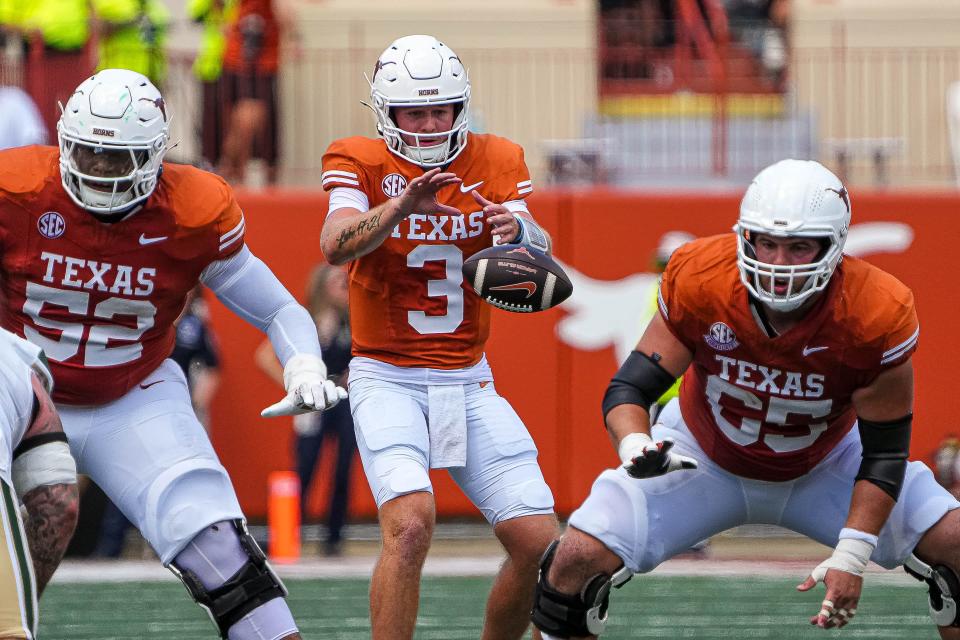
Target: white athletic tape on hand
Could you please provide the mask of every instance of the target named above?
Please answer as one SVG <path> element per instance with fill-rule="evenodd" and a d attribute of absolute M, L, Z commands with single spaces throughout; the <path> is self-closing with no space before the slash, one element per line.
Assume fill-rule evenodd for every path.
<path fill-rule="evenodd" d="M 630 433 L 621 440 L 618 447 L 618 454 L 621 460 L 624 465 L 631 464 L 634 458 L 642 455 L 647 446 L 653 445 L 653 441 L 650 435 L 643 433 Z"/>
<path fill-rule="evenodd" d="M 866 568 L 875 546 L 863 540 L 851 539 L 841 539 L 830 557 L 818 565 L 810 574 L 816 582 L 822 582 L 828 570 L 833 569 L 843 571 L 858 576 L 862 576 Z"/>

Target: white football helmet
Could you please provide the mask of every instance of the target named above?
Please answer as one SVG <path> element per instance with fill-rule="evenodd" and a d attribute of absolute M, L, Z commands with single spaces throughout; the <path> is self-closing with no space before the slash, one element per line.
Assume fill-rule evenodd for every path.
<path fill-rule="evenodd" d="M 448 47 L 434 37 L 425 35 L 413 35 L 396 39 L 379 57 L 370 83 L 372 108 L 376 115 L 378 132 L 385 140 L 390 151 L 424 167 L 437 167 L 450 163 L 462 152 L 467 143 L 470 84 L 466 70 L 457 55 Z M 453 127 L 449 131 L 422 134 L 401 130 L 396 124 L 391 110 L 395 107 L 420 107 L 441 104 L 454 104 L 456 109 Z M 444 142 L 427 146 L 420 146 L 420 139 L 444 137 Z M 414 140 L 415 144 L 406 144 L 401 135 Z"/>
<path fill-rule="evenodd" d="M 738 241 L 738 264 L 742 281 L 752 296 L 775 311 L 792 311 L 814 294 L 825 289 L 841 258 L 851 218 L 851 204 L 846 188 L 835 175 L 817 161 L 782 160 L 766 168 L 754 178 L 741 203 L 739 221 L 734 227 Z M 814 263 L 788 266 L 768 264 L 757 260 L 753 244 L 755 234 L 766 234 L 780 238 L 793 237 L 817 238 L 825 245 Z M 774 288 L 775 279 L 788 285 L 784 294 L 777 294 Z M 794 285 L 799 279 L 805 279 L 802 284 Z"/>
<path fill-rule="evenodd" d="M 169 138 L 169 120 L 163 98 L 157 88 L 144 76 L 133 71 L 121 69 L 104 69 L 81 83 L 63 108 L 57 127 L 62 184 L 74 202 L 90 212 L 114 217 L 118 214 L 125 214 L 148 198 L 156 188 Z M 105 164 L 113 169 L 90 174 L 90 164 L 97 164 L 97 158 L 110 160 Z"/>

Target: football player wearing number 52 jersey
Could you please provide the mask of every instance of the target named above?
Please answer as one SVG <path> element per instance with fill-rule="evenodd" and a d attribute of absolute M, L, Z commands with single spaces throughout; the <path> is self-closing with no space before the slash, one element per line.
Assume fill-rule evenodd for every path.
<path fill-rule="evenodd" d="M 322 184 L 332 194 L 321 240 L 323 253 L 332 264 L 349 263 L 353 357 L 349 370 L 350 401 L 363 465 L 378 507 L 383 544 L 370 589 L 373 640 L 412 639 L 418 606 L 420 574 L 432 533 L 436 509 L 428 469 L 445 468 L 492 525 L 508 555 L 489 596 L 482 638 L 489 640 L 519 639 L 527 628 L 540 556 L 557 531 L 552 495 L 538 466 L 536 447 L 519 417 L 495 389 L 483 351 L 489 329 L 489 309 L 463 279 L 463 260 L 494 243 L 528 243 L 548 251 L 549 240 L 530 215 L 524 197 L 533 190 L 521 147 L 500 137 L 468 133 L 470 86 L 464 65 L 450 48 L 429 35 L 396 39 L 379 57 L 371 79 L 371 99 L 381 139 L 354 137 L 333 142 L 324 156 Z"/>
<path fill-rule="evenodd" d="M 797 588 L 807 592 L 822 582 L 826 589 L 808 622 L 826 630 L 846 626 L 856 613 L 868 560 L 890 569 L 901 565 L 930 586 L 930 612 L 944 639 L 959 637 L 960 503 L 937 483 L 925 464 L 908 461 L 913 401 L 913 356 L 920 330 L 911 291 L 894 277 L 865 262 L 842 254 L 851 218 L 851 201 L 841 181 L 816 161 L 783 160 L 760 172 L 745 192 L 735 233 L 692 241 L 674 252 L 660 283 L 659 311 L 609 386 L 603 402 L 604 419 L 624 466 L 601 473 L 584 504 L 571 515 L 567 533 L 545 553 L 532 619 L 546 638 L 597 637 L 604 629 L 609 591 L 717 532 L 748 523 L 777 524 L 835 549 Z M 679 398 L 668 403 L 651 429 L 648 407 L 685 371 Z"/>
<path fill-rule="evenodd" d="M 162 163 L 169 139 L 167 110 L 161 94 L 142 74 L 108 68 L 83 82 L 65 105 L 58 127 L 59 148 L 29 147 L 0 152 L 0 278 L 3 326 L 41 347 L 47 355 L 56 384 L 53 395 L 79 471 L 88 474 L 144 535 L 164 564 L 182 579 L 197 602 L 208 610 L 222 637 L 234 640 L 300 638 L 283 596 L 287 593 L 248 532 L 232 484 L 194 413 L 183 372 L 169 357 L 176 337 L 173 323 L 198 280 L 211 289 L 228 308 L 267 333 L 284 368 L 287 396 L 263 412 L 268 416 L 323 410 L 346 394 L 327 380 L 313 321 L 264 264 L 245 247 L 243 214 L 225 181 L 192 167 Z"/>

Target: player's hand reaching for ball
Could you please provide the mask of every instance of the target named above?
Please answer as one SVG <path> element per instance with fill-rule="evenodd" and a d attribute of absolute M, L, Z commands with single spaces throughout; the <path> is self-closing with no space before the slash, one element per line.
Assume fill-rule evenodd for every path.
<path fill-rule="evenodd" d="M 487 224 L 491 226 L 491 231 L 493 235 L 498 237 L 496 244 L 504 244 L 516 241 L 520 233 L 520 226 L 515 215 L 503 205 L 488 200 L 481 196 L 475 188 L 471 193 L 476 202 L 483 207 L 483 211 Z"/>
<path fill-rule="evenodd" d="M 397 198 L 397 207 L 403 218 L 413 213 L 458 215 L 462 212 L 455 208 L 441 203 L 437 200 L 437 193 L 446 186 L 459 184 L 463 181 L 453 173 L 442 172 L 440 168 L 435 168 L 411 180 L 401 194 Z"/>

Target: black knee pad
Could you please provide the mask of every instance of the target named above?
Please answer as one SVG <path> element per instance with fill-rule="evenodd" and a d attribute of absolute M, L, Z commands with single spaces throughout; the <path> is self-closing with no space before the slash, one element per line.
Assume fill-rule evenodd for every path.
<path fill-rule="evenodd" d="M 912 554 L 904 562 L 904 568 L 907 573 L 919 580 L 928 583 L 929 612 L 936 625 L 943 627 L 960 627 L 960 613 L 957 601 L 960 596 L 960 577 L 951 567 L 944 565 L 928 565 Z"/>
<path fill-rule="evenodd" d="M 619 588 L 631 578 L 632 574 L 626 567 L 622 567 L 612 576 L 600 573 L 590 578 L 578 594 L 574 595 L 563 594 L 552 587 L 546 579 L 560 540 L 554 540 L 541 558 L 539 576 L 531 618 L 534 625 L 547 634 L 560 638 L 595 635 L 601 634 L 605 630 L 610 589 L 614 587 Z"/>
<path fill-rule="evenodd" d="M 268 563 L 265 555 L 247 529 L 242 519 L 230 522 L 236 531 L 243 552 L 248 556 L 247 562 L 219 587 L 208 590 L 197 576 L 188 570 L 182 569 L 172 563 L 168 566 L 181 580 L 194 600 L 205 609 L 216 626 L 222 638 L 226 639 L 229 628 L 249 613 L 264 604 L 278 597 L 285 597 L 288 593 L 284 585 Z"/>

